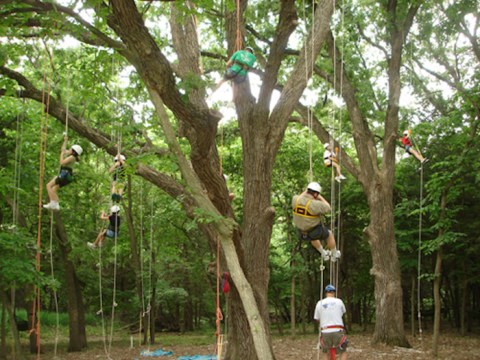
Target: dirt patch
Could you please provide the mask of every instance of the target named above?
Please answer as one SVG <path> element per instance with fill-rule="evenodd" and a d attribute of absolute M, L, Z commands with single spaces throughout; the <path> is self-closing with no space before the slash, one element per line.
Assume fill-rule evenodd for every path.
<path fill-rule="evenodd" d="M 161 335 L 157 337 L 159 345 L 150 346 L 151 351 L 162 348 L 163 350 L 174 351 L 172 356 L 151 357 L 141 356 L 141 352 L 148 348 L 142 347 L 136 347 L 132 348 L 124 342 L 114 342 L 110 351 L 106 351 L 101 339 L 89 342 L 89 348 L 80 353 L 67 353 L 63 345 L 59 345 L 57 352 L 57 359 L 72 360 L 108 360 L 106 353 L 110 353 L 110 359 L 117 360 L 138 360 L 159 359 L 171 360 L 184 355 L 206 355 L 213 354 L 215 350 L 214 345 L 189 346 L 183 345 L 161 346 L 162 339 Z M 348 360 L 368 360 L 377 359 L 394 360 L 398 359 L 417 360 L 434 359 L 431 349 L 432 345 L 432 339 L 430 335 L 424 335 L 421 340 L 417 338 L 409 338 L 411 348 L 390 347 L 382 345 L 371 346 L 371 337 L 363 335 L 349 335 Z M 473 336 L 462 337 L 456 334 L 442 335 L 440 340 L 439 355 L 437 359 L 445 359 L 465 360 L 480 359 L 480 336 Z M 316 337 L 312 336 L 304 336 L 294 339 L 288 337 L 276 338 L 274 342 L 274 350 L 277 360 L 317 360 Z M 45 344 L 41 359 L 54 359 L 54 353 L 52 344 Z M 37 358 L 32 356 L 32 360 Z"/>

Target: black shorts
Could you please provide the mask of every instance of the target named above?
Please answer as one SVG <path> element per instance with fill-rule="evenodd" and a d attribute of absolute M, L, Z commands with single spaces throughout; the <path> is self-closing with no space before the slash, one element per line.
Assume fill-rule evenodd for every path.
<path fill-rule="evenodd" d="M 302 231 L 298 229 L 297 230 L 297 234 L 300 240 L 312 241 L 315 240 L 326 240 L 330 234 L 329 229 L 321 224 L 320 224 L 315 227 L 307 232 Z"/>
<path fill-rule="evenodd" d="M 59 185 L 60 188 L 65 186 L 69 184 L 73 181 L 73 173 L 70 169 L 66 169 L 62 168 L 60 171 L 59 175 L 55 178 L 55 184 Z"/>

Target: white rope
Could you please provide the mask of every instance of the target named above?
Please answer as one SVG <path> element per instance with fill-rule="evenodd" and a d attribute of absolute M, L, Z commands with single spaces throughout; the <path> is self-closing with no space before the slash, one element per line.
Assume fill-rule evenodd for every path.
<path fill-rule="evenodd" d="M 143 231 L 144 226 L 143 219 L 144 208 L 143 197 L 143 183 L 142 181 L 140 191 L 140 245 L 139 249 L 140 255 L 140 273 L 141 289 L 141 293 L 142 311 L 140 317 L 139 332 L 140 346 L 142 341 L 141 338 L 142 333 L 143 319 L 146 314 L 145 302 L 144 289 L 144 284 L 143 253 L 144 246 Z"/>
<path fill-rule="evenodd" d="M 56 323 L 54 341 L 54 359 L 58 358 L 57 357 L 57 351 L 59 335 L 59 326 L 60 328 L 59 319 L 59 309 L 57 292 L 54 286 L 53 288 L 54 302 L 55 306 L 56 318 Z M 49 246 L 50 268 L 52 280 L 55 281 L 54 267 L 53 254 L 53 212 L 51 212 L 50 223 L 50 241 Z"/>
<path fill-rule="evenodd" d="M 423 165 L 421 162 L 420 175 L 420 200 L 419 223 L 418 246 L 418 252 L 417 287 L 417 313 L 419 332 L 419 336 L 421 340 L 422 334 L 422 327 L 421 304 L 421 262 L 422 258 L 421 254 L 422 238 L 422 224 L 423 202 Z"/>
<path fill-rule="evenodd" d="M 115 309 L 117 305 L 116 300 L 116 289 L 117 267 L 117 262 L 118 248 L 117 244 L 118 240 L 118 233 L 119 229 L 118 222 L 118 212 L 115 218 L 115 226 L 114 249 L 114 263 L 113 286 L 112 301 L 111 322 L 110 326 L 109 345 L 109 354 L 111 350 L 113 338 L 114 327 L 115 313 Z"/>
<path fill-rule="evenodd" d="M 68 131 L 69 115 L 69 111 L 70 93 L 70 75 L 68 72 L 67 78 L 67 82 L 66 107 L 65 127 L 65 135 L 68 136 Z"/>
<path fill-rule="evenodd" d="M 342 0 L 341 7 L 341 28 L 342 32 L 341 41 L 341 62 L 340 75 L 340 95 L 343 99 L 343 81 L 344 45 L 344 36 L 343 32 L 344 28 L 344 20 L 345 16 L 344 11 L 344 1 Z M 342 231 L 341 214 L 342 216 L 341 207 L 341 181 L 338 187 L 338 202 L 337 209 L 338 207 L 337 223 L 337 234 L 335 238 L 336 239 L 337 249 L 340 250 L 341 246 L 341 235 Z M 335 286 L 338 290 L 339 280 L 340 260 L 335 263 L 335 271 L 336 277 L 334 283 Z M 340 107 L 339 114 L 339 136 L 341 137 L 343 133 L 343 121 L 342 123 L 343 115 L 343 107 Z M 342 159 L 340 150 L 337 155 L 338 155 L 338 163 L 341 169 Z"/>
<path fill-rule="evenodd" d="M 154 234 L 153 230 L 153 226 L 154 210 L 153 201 L 151 201 L 151 207 L 150 230 L 150 240 L 149 245 L 150 249 L 149 264 L 149 278 L 148 301 L 148 326 L 150 330 L 150 337 L 151 335 L 151 310 L 152 292 L 153 294 L 152 288 L 153 286 L 152 281 L 152 277 L 153 269 L 152 271 L 153 257 L 153 234 Z M 147 342 L 150 344 L 150 341 Z"/>
<path fill-rule="evenodd" d="M 96 314 L 101 316 L 102 330 L 102 334 L 104 349 L 104 351 L 108 359 L 111 359 L 109 352 L 109 350 L 107 347 L 106 334 L 106 330 L 104 313 L 103 309 L 102 278 L 102 247 L 100 243 L 99 244 L 99 261 L 97 265 L 98 267 L 99 290 L 99 294 L 100 308 L 97 312 Z"/>

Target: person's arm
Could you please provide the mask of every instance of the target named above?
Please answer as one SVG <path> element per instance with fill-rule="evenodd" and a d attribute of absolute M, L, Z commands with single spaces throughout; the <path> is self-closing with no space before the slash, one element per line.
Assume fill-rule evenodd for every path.
<path fill-rule="evenodd" d="M 109 218 L 108 214 L 105 214 L 104 210 L 103 212 L 102 210 L 100 217 L 101 220 L 108 220 Z"/>
<path fill-rule="evenodd" d="M 319 194 L 317 198 L 317 200 L 321 201 L 323 205 L 325 205 L 327 209 L 326 210 L 325 212 L 331 211 L 331 207 L 328 201 Z"/>
<path fill-rule="evenodd" d="M 238 52 L 239 51 L 235 52 L 227 62 L 226 64 L 227 68 L 232 66 L 234 63 L 236 56 Z"/>
<path fill-rule="evenodd" d="M 68 159 L 69 157 L 64 158 L 66 151 L 66 147 L 68 139 L 68 138 L 65 134 L 64 139 L 64 141 L 61 147 L 60 158 L 59 160 L 60 164 L 60 165 L 64 165 L 64 160 Z"/>

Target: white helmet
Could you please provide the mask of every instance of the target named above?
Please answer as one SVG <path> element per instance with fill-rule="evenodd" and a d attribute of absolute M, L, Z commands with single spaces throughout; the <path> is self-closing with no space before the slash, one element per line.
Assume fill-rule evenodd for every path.
<path fill-rule="evenodd" d="M 123 155 L 120 155 L 120 159 L 123 161 L 127 160 L 125 159 L 127 158 Z M 117 162 L 118 160 L 118 156 L 115 156 L 114 161 Z"/>
<path fill-rule="evenodd" d="M 321 187 L 319 183 L 317 182 L 310 182 L 307 187 L 307 189 L 316 192 L 321 193 Z"/>
<path fill-rule="evenodd" d="M 116 213 L 120 211 L 120 207 L 117 205 L 113 205 L 111 208 L 111 213 Z"/>
<path fill-rule="evenodd" d="M 81 146 L 79 145 L 74 145 L 70 148 L 75 151 L 75 152 L 79 157 L 83 152 L 83 150 Z"/>
<path fill-rule="evenodd" d="M 408 130 L 404 130 L 403 135 L 405 135 L 405 136 L 409 135 L 409 131 Z"/>
<path fill-rule="evenodd" d="M 326 143 L 323 145 L 326 150 L 330 145 L 329 143 L 328 143 Z"/>

